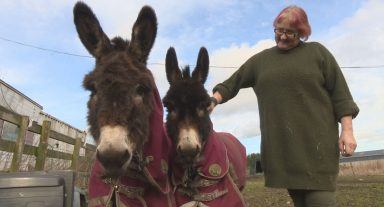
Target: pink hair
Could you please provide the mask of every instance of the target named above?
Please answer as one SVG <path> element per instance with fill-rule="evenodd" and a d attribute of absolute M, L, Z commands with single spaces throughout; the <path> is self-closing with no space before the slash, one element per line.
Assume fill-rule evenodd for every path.
<path fill-rule="evenodd" d="M 291 27 L 293 27 L 297 29 L 300 37 L 301 38 L 305 41 L 307 40 L 311 33 L 311 27 L 309 24 L 306 12 L 301 8 L 297 6 L 293 5 L 285 8 L 278 14 L 273 23 L 274 28 L 277 24 L 285 20 L 288 20 Z"/>

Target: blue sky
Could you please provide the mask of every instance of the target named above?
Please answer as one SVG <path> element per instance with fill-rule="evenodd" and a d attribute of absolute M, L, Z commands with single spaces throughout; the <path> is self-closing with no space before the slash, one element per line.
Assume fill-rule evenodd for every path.
<path fill-rule="evenodd" d="M 95 12 L 104 30 L 110 37 L 118 35 L 130 39 L 131 28 L 141 7 L 147 4 L 154 8 L 158 16 L 159 28 L 157 38 L 148 63 L 164 63 L 165 53 L 169 46 L 176 47 L 180 65 L 195 64 L 197 53 L 201 46 L 205 46 L 210 53 L 211 65 L 220 66 L 239 66 L 252 55 L 266 48 L 274 46 L 272 22 L 280 10 L 289 5 L 295 4 L 304 8 L 307 12 L 313 33 L 308 41 L 318 41 L 325 45 L 334 55 L 341 66 L 367 66 L 384 65 L 384 28 L 384 2 L 377 0 L 368 1 L 348 0 L 301 1 L 221 0 L 190 0 L 146 1 L 119 0 L 115 1 L 85 1 Z M 93 58 L 63 55 L 14 44 L 0 39 L 0 78 L 13 86 L 44 107 L 44 111 L 82 130 L 87 129 L 86 116 L 86 103 L 89 93 L 81 88 L 82 77 L 93 68 L 94 62 Z M 0 4 L 0 37 L 50 49 L 87 56 L 88 54 L 79 40 L 73 22 L 72 9 L 75 1 L 56 1 L 36 0 L 32 1 L 2 0 Z M 355 135 L 358 142 L 358 151 L 384 149 L 384 121 L 384 67 L 376 68 L 342 69 L 354 97 L 361 110 L 360 114 L 354 122 Z M 259 152 L 260 135 L 258 115 L 257 99 L 251 90 L 247 89 L 240 92 L 238 96 L 226 104 L 220 106 L 213 112 L 212 117 L 216 131 L 225 131 L 233 133 L 246 145 L 248 153 Z M 229 77 L 236 68 L 210 68 L 210 75 L 206 85 L 209 92 L 213 86 Z M 154 74 L 161 96 L 168 88 L 163 65 L 148 64 Z"/>

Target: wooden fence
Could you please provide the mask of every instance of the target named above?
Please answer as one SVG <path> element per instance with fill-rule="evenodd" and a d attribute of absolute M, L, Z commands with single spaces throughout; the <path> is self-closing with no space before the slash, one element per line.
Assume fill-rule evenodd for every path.
<path fill-rule="evenodd" d="M 3 151 L 13 153 L 11 165 L 7 171 L 11 172 L 15 172 L 19 171 L 23 154 L 24 155 L 32 155 L 36 157 L 36 162 L 34 168 L 37 171 L 45 170 L 46 158 L 54 158 L 72 161 L 69 169 L 77 172 L 76 185 L 81 188 L 86 188 L 90 170 L 91 164 L 93 160 L 96 147 L 90 144 L 84 144 L 80 137 L 72 137 L 62 134 L 51 129 L 51 121 L 43 121 L 42 125 L 40 125 L 35 122 L 28 128 L 29 117 L 20 115 L 0 106 L 0 119 L 14 124 L 18 127 L 18 133 L 16 141 L 11 141 L 0 139 L 0 151 Z M 74 146 L 73 153 L 62 152 L 51 149 L 48 148 L 48 140 L 49 138 L 63 142 Z M 27 130 L 36 134 L 40 134 L 39 146 L 33 146 L 25 144 L 25 137 Z M 80 148 L 85 148 L 85 156 L 80 156 Z"/>

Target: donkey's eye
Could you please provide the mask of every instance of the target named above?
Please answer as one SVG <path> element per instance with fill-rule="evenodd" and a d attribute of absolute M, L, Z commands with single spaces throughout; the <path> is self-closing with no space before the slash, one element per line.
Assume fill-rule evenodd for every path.
<path fill-rule="evenodd" d="M 176 119 L 178 115 L 176 111 L 169 111 L 170 117 L 172 119 Z"/>
<path fill-rule="evenodd" d="M 173 105 L 167 105 L 166 107 L 168 111 L 174 111 L 174 109 Z"/>
<path fill-rule="evenodd" d="M 174 104 L 171 102 L 164 102 L 164 106 L 166 107 L 169 112 L 171 112 L 175 110 Z"/>
<path fill-rule="evenodd" d="M 91 99 L 97 99 L 97 95 L 96 91 L 92 91 L 90 95 Z"/>
<path fill-rule="evenodd" d="M 198 117 L 204 117 L 206 113 L 207 108 L 206 110 L 206 108 L 202 109 L 203 108 L 198 108 L 197 110 L 196 108 L 196 113 Z"/>
<path fill-rule="evenodd" d="M 91 96 L 92 100 L 96 101 L 97 99 L 97 94 L 95 93 L 94 92 Z"/>
<path fill-rule="evenodd" d="M 136 94 L 140 96 L 142 96 L 149 92 L 150 90 L 147 86 L 143 85 L 136 85 L 135 90 Z"/>
<path fill-rule="evenodd" d="M 168 114 L 168 115 L 170 119 L 176 119 L 178 115 L 177 116 L 177 111 L 175 107 L 174 108 L 174 104 L 173 102 L 165 101 L 163 103 L 165 108 L 166 106 Z"/>

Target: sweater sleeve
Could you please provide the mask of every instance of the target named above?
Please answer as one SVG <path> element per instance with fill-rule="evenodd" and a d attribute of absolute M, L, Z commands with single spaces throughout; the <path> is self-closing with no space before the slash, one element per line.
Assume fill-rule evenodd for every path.
<path fill-rule="evenodd" d="M 322 64 L 325 80 L 325 86 L 330 95 L 333 105 L 335 117 L 340 123 L 341 118 L 345 116 L 352 116 L 353 119 L 358 115 L 359 111 L 358 107 L 354 101 L 351 94 L 341 70 L 333 55 L 323 46 L 319 44 L 321 48 L 323 56 Z"/>
<path fill-rule="evenodd" d="M 255 85 L 255 67 L 253 63 L 254 56 L 245 62 L 231 77 L 224 81 L 224 82 L 217 85 L 213 88 L 213 93 L 218 92 L 219 92 L 222 97 L 222 102 L 220 103 L 224 103 L 231 99 L 237 95 L 240 89 L 245 88 L 251 87 Z"/>

